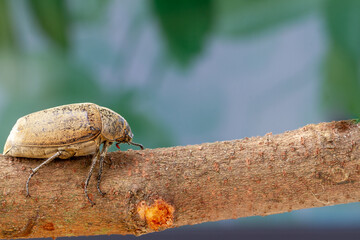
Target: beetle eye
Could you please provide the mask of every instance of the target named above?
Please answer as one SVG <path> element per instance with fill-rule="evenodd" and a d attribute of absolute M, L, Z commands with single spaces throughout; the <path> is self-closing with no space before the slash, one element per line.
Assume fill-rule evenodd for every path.
<path fill-rule="evenodd" d="M 120 148 L 119 143 L 116 143 L 116 146 L 119 150 Z"/>

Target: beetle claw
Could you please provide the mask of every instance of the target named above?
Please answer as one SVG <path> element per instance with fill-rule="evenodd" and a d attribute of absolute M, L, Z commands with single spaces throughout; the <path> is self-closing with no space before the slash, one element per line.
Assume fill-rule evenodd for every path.
<path fill-rule="evenodd" d="M 93 202 L 90 198 L 87 193 L 87 190 L 85 190 L 85 195 L 88 200 L 93 208 L 94 205 L 96 205 L 95 202 Z"/>

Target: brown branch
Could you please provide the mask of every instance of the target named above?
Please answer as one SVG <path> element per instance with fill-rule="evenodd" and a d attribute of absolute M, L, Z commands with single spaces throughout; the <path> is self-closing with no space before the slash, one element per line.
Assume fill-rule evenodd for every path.
<path fill-rule="evenodd" d="M 0 238 L 39 237 L 50 237 L 109 234 L 143 234 L 167 228 L 218 220 L 258 215 L 267 215 L 300 209 L 354 202 L 360 199 L 359 169 L 360 161 L 360 128 L 354 121 L 341 121 L 307 126 L 300 129 L 277 135 L 268 134 L 264 136 L 224 142 L 206 143 L 199 145 L 111 153 L 107 156 L 113 163 L 105 166 L 101 188 L 108 194 L 103 197 L 96 190 L 96 174 L 90 183 L 89 192 L 96 205 L 92 207 L 85 198 L 83 192 L 83 183 L 89 169 L 91 158 L 87 157 L 70 160 L 57 160 L 42 168 L 38 174 L 34 176 L 30 185 L 31 198 L 25 198 L 25 184 L 30 168 L 34 168 L 41 161 L 30 159 L 19 159 L 0 156 Z"/>

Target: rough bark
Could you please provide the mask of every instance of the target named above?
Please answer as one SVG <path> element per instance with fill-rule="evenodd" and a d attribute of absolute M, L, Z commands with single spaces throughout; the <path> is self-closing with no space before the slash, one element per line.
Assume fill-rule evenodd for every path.
<path fill-rule="evenodd" d="M 107 193 L 103 198 L 96 190 L 96 173 L 90 182 L 89 194 L 96 204 L 93 208 L 84 197 L 83 184 L 89 169 L 91 157 L 76 158 L 71 160 L 57 160 L 42 168 L 33 178 L 30 183 L 31 198 L 25 198 L 25 184 L 30 168 L 36 167 L 41 160 L 15 158 L 0 156 L 0 238 L 49 237 L 113 234 L 134 234 L 138 235 L 173 227 L 250 216 L 275 214 L 300 209 L 325 206 L 359 201 L 360 197 L 359 171 L 360 159 L 360 126 L 351 120 L 308 125 L 300 129 L 277 135 L 267 134 L 263 136 L 223 142 L 207 143 L 196 145 L 109 153 L 108 158 L 113 164 L 105 165 L 101 187 Z"/>

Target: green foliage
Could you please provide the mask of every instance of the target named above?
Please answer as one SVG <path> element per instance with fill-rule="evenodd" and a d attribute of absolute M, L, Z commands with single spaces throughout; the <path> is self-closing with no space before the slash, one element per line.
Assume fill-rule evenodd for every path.
<path fill-rule="evenodd" d="M 158 19 L 161 30 L 166 41 L 171 54 L 181 65 L 189 65 L 194 58 L 202 52 L 212 28 L 214 15 L 214 8 L 213 0 L 198 0 L 194 1 L 190 0 L 175 1 L 161 0 L 152 0 L 152 7 L 154 14 Z"/>
<path fill-rule="evenodd" d="M 360 1 L 356 0 L 347 0 L 343 1 L 333 0 L 329 0 L 326 5 L 325 12 L 327 27 L 331 42 L 339 46 L 349 55 L 358 61 L 360 54 Z"/>
<path fill-rule="evenodd" d="M 8 49 L 13 49 L 15 46 L 15 40 L 13 32 L 13 28 L 12 23 L 9 12 L 9 8 L 8 4 L 9 4 L 7 0 L 0 0 L 0 48 L 1 50 Z"/>
<path fill-rule="evenodd" d="M 29 5 L 34 12 L 34 16 L 37 20 L 37 22 L 44 32 L 47 37 L 48 37 L 63 49 L 67 49 L 69 44 L 69 39 L 68 35 L 69 27 L 69 16 L 66 5 L 66 1 L 62 0 L 29 0 Z"/>
<path fill-rule="evenodd" d="M 359 80 L 360 46 L 360 1 L 354 0 L 339 1 L 335 0 L 329 0 L 326 5 L 325 12 L 327 28 L 330 38 L 330 48 L 326 58 L 325 73 L 323 85 L 324 99 L 325 107 L 333 109 L 341 109 L 353 115 L 359 115 L 360 111 L 360 84 Z"/>
<path fill-rule="evenodd" d="M 360 114 L 360 89 L 358 77 L 358 68 L 357 61 L 341 46 L 333 45 L 328 54 L 325 64 L 325 73 L 323 85 L 323 100 L 326 107 L 335 110 L 345 111 L 354 115 Z"/>

